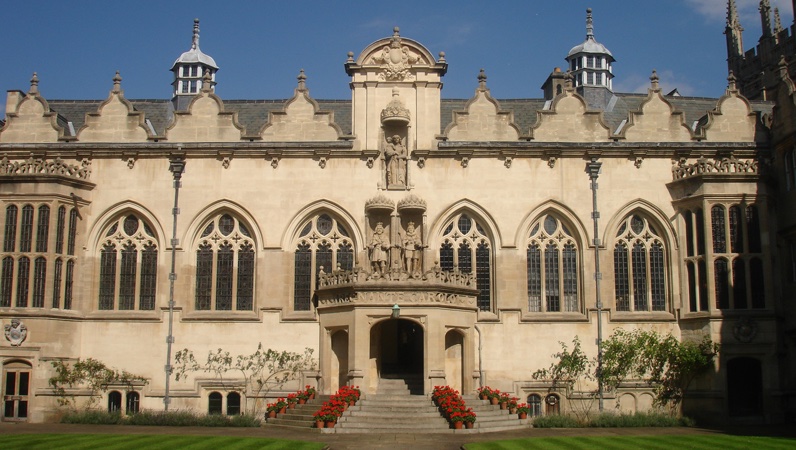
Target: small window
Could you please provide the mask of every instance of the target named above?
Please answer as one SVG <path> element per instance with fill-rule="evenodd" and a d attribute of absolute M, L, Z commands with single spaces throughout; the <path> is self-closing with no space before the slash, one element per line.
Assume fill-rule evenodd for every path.
<path fill-rule="evenodd" d="M 239 393 L 235 392 L 232 392 L 227 395 L 227 415 L 233 416 L 234 415 L 240 415 L 241 411 L 241 397 Z"/>
<path fill-rule="evenodd" d="M 126 410 L 126 414 L 131 414 L 138 413 L 140 409 L 140 395 L 136 392 L 128 392 L 127 395 Z"/>
<path fill-rule="evenodd" d="M 223 399 L 222 394 L 217 392 L 213 392 L 209 394 L 208 401 L 208 414 L 222 414 L 222 403 Z"/>
<path fill-rule="evenodd" d="M 530 416 L 533 417 L 542 416 L 542 399 L 540 395 L 536 394 L 532 394 L 528 396 L 528 403 L 530 410 Z"/>
<path fill-rule="evenodd" d="M 560 414 L 560 397 L 556 394 L 548 394 L 545 399 L 546 409 L 546 415 L 556 415 Z"/>
<path fill-rule="evenodd" d="M 122 404 L 122 394 L 117 391 L 113 391 L 108 394 L 108 412 L 114 413 L 115 412 L 121 412 Z"/>

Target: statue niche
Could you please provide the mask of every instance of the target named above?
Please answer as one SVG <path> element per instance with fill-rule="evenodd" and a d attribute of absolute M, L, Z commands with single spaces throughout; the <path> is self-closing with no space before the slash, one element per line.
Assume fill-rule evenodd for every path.
<path fill-rule="evenodd" d="M 399 234 L 401 242 L 400 245 L 401 257 L 404 271 L 408 274 L 410 278 L 419 277 L 422 272 L 422 255 L 424 247 L 420 230 L 416 229 L 414 221 L 409 221 L 406 225 L 404 232 Z"/>
<path fill-rule="evenodd" d="M 392 99 L 381 113 L 382 133 L 383 138 L 381 145 L 384 174 L 384 182 L 387 189 L 406 189 L 408 185 L 407 173 L 409 154 L 409 150 L 407 146 L 410 117 L 410 112 L 403 104 L 399 97 L 398 89 L 394 88 L 392 92 Z"/>
<path fill-rule="evenodd" d="M 390 253 L 391 245 L 388 232 L 384 227 L 382 222 L 377 222 L 372 232 L 368 245 L 369 258 L 371 266 L 371 276 L 377 278 L 383 277 L 390 270 Z"/>

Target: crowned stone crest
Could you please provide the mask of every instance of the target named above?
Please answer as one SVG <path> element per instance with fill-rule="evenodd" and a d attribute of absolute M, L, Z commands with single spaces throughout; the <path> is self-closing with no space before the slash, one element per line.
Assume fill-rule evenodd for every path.
<path fill-rule="evenodd" d="M 410 66 L 417 63 L 424 63 L 422 56 L 416 53 L 406 46 L 402 46 L 401 38 L 399 34 L 399 27 L 395 27 L 393 36 L 389 45 L 385 45 L 380 52 L 373 55 L 369 62 L 372 64 L 380 64 L 383 71 L 381 75 L 386 81 L 400 81 L 411 78 L 409 71 Z"/>
<path fill-rule="evenodd" d="M 397 209 L 400 211 L 406 211 L 410 210 L 425 211 L 426 209 L 426 202 L 422 199 L 413 194 L 411 194 L 406 197 L 400 200 L 398 203 Z"/>
<path fill-rule="evenodd" d="M 27 327 L 19 319 L 15 318 L 11 319 L 11 323 L 4 326 L 4 332 L 6 340 L 9 341 L 12 346 L 19 346 L 26 340 L 27 334 Z"/>
<path fill-rule="evenodd" d="M 404 105 L 399 96 L 398 89 L 394 88 L 392 91 L 392 99 L 381 113 L 381 123 L 392 122 L 397 122 L 406 123 L 410 122 L 410 111 Z"/>
<path fill-rule="evenodd" d="M 366 211 L 375 210 L 386 210 L 390 211 L 394 210 L 394 203 L 392 200 L 381 194 L 377 195 L 377 196 L 370 199 L 365 202 L 365 207 Z"/>
<path fill-rule="evenodd" d="M 746 343 L 750 343 L 756 337 L 758 330 L 758 324 L 751 318 L 745 317 L 738 320 L 733 327 L 733 335 L 739 342 Z"/>

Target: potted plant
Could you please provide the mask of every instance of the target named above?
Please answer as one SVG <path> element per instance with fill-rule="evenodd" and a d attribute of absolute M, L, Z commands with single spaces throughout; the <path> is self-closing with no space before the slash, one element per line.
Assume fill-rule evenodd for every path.
<path fill-rule="evenodd" d="M 287 395 L 287 404 L 289 409 L 294 409 L 298 399 L 297 400 L 297 395 L 293 393 Z"/>
<path fill-rule="evenodd" d="M 518 400 L 520 400 L 516 397 L 511 397 L 508 402 L 508 407 L 510 414 L 516 414 L 518 405 Z"/>
<path fill-rule="evenodd" d="M 301 390 L 296 393 L 296 394 L 299 406 L 300 405 L 305 404 L 309 397 L 306 391 Z"/>
<path fill-rule="evenodd" d="M 276 403 L 269 403 L 271 404 L 267 404 L 266 411 L 266 417 L 269 418 L 276 418 L 278 410 L 279 409 Z"/>
<path fill-rule="evenodd" d="M 468 408 L 464 417 L 464 419 L 465 425 L 467 429 L 472 429 L 476 420 L 476 413 L 470 408 Z"/>
<path fill-rule="evenodd" d="M 528 414 L 530 413 L 530 406 L 526 403 L 522 403 L 517 406 L 517 410 L 518 418 L 521 419 L 526 419 Z"/>
<path fill-rule="evenodd" d="M 481 400 L 489 400 L 491 396 L 492 390 L 489 386 L 482 386 L 477 389 L 478 395 Z"/>
<path fill-rule="evenodd" d="M 314 399 L 316 395 L 316 389 L 313 387 L 309 385 L 306 385 L 305 388 L 305 392 L 307 395 L 309 400 L 310 399 Z"/>
<path fill-rule="evenodd" d="M 277 412 L 280 414 L 284 414 L 286 411 L 287 406 L 287 402 L 284 397 L 279 397 L 275 403 L 277 407 Z"/>
<path fill-rule="evenodd" d="M 450 422 L 453 424 L 454 429 L 462 429 L 465 418 L 465 417 L 464 413 L 458 411 L 454 411 L 449 417 Z"/>
<path fill-rule="evenodd" d="M 325 425 L 328 428 L 333 428 L 337 418 L 335 411 L 330 407 L 324 404 L 313 416 L 317 428 L 324 428 Z"/>
<path fill-rule="evenodd" d="M 500 410 L 504 410 L 508 408 L 508 403 L 510 399 L 509 395 L 506 393 L 500 393 L 499 398 Z"/>

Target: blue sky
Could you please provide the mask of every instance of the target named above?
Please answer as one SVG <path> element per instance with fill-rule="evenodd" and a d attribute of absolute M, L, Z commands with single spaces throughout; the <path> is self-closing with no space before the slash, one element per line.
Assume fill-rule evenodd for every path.
<path fill-rule="evenodd" d="M 311 96 L 321 99 L 348 99 L 351 95 L 343 65 L 348 51 L 358 53 L 373 41 L 391 35 L 393 26 L 401 26 L 401 35 L 421 42 L 435 55 L 444 50 L 449 66 L 442 93 L 444 98 L 468 98 L 473 95 L 480 67 L 485 69 L 494 98 L 541 97 L 540 87 L 554 67 L 564 65 L 567 52 L 585 38 L 585 8 L 593 8 L 595 36 L 616 57 L 614 91 L 646 92 L 651 71 L 656 68 L 664 89 L 678 88 L 682 95 L 720 96 L 727 78 L 724 26 L 727 8 L 725 0 L 701 0 L 479 1 L 299 1 L 155 1 L 115 2 L 88 0 L 74 2 L 3 0 L 3 63 L 0 67 L 0 89 L 27 91 L 32 72 L 38 72 L 41 93 L 48 99 L 106 99 L 116 70 L 120 70 L 126 98 L 170 98 L 172 75 L 169 69 L 177 57 L 190 48 L 193 18 L 201 19 L 201 49 L 214 58 L 219 66 L 217 93 L 222 99 L 270 99 L 292 97 L 299 69 L 305 69 Z M 756 44 L 760 34 L 758 0 L 738 0 L 746 50 Z M 779 6 L 784 28 L 792 24 L 791 1 L 772 0 L 772 6 Z M 0 104 L 4 111 L 5 96 Z"/>

